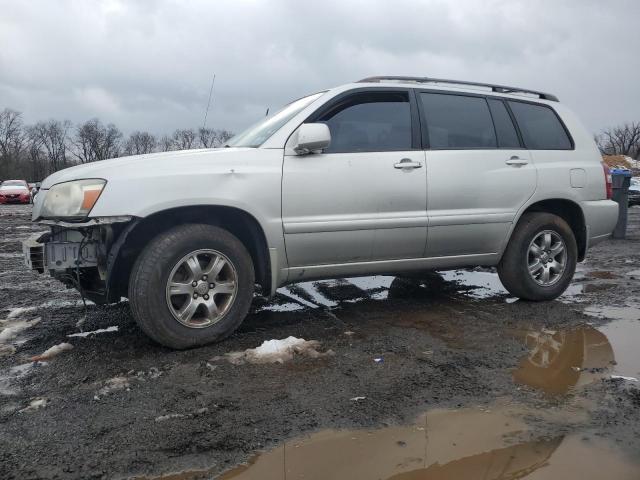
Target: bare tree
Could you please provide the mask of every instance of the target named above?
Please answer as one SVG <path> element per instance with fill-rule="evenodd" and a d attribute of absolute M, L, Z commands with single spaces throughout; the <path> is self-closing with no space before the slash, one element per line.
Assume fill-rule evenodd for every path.
<path fill-rule="evenodd" d="M 173 134 L 157 137 L 146 131 L 134 131 L 123 142 L 123 135 L 114 124 L 103 125 L 97 117 L 75 126 L 70 122 L 57 120 L 40 121 L 28 127 L 24 126 L 21 112 L 6 108 L 0 112 L 0 178 L 7 178 L 11 177 L 41 180 L 47 175 L 78 162 L 85 163 L 117 157 L 123 154 L 130 155 L 145 154 L 157 151 L 183 150 L 197 148 L 214 148 L 222 146 L 234 135 L 225 129 L 198 128 L 177 129 Z"/>
<path fill-rule="evenodd" d="M 155 136 L 148 132 L 134 131 L 129 137 L 125 143 L 123 153 L 126 155 L 136 155 L 152 153 L 155 149 L 158 143 L 158 142 Z"/>
<path fill-rule="evenodd" d="M 42 143 L 38 136 L 33 134 L 33 133 L 30 127 L 28 130 L 28 140 L 26 149 L 27 153 L 28 173 L 27 178 L 36 181 L 44 179 L 51 171 L 51 170 L 47 168 L 47 162 L 44 154 L 42 150 Z"/>
<path fill-rule="evenodd" d="M 232 133 L 226 130 L 218 130 L 206 128 L 201 127 L 198 131 L 198 137 L 200 145 L 204 148 L 214 148 L 219 147 L 225 144 L 233 135 Z"/>
<path fill-rule="evenodd" d="M 196 132 L 192 129 L 179 129 L 174 132 L 172 137 L 173 145 L 176 150 L 186 150 L 194 148 L 197 146 L 196 141 Z"/>
<path fill-rule="evenodd" d="M 36 146 L 44 151 L 48 164 L 50 172 L 54 172 L 67 166 L 68 140 L 68 132 L 71 127 L 71 122 L 68 121 L 50 120 L 46 122 L 39 122 L 28 129 L 30 141 L 30 150 Z M 33 158 L 33 152 L 29 155 Z"/>
<path fill-rule="evenodd" d="M 166 135 L 164 135 L 160 138 L 159 145 L 159 149 L 160 151 L 165 152 L 173 150 L 174 145 L 173 142 L 172 138 Z"/>
<path fill-rule="evenodd" d="M 597 145 L 603 153 L 609 155 L 623 155 L 635 158 L 640 157 L 640 122 L 631 122 L 615 127 L 603 130 L 596 138 Z"/>
<path fill-rule="evenodd" d="M 0 112 L 0 175 L 4 177 L 17 170 L 19 159 L 25 145 L 26 138 L 23 126 L 22 115 L 20 112 L 6 108 Z"/>
<path fill-rule="evenodd" d="M 117 157 L 120 155 L 120 143 L 122 134 L 115 125 L 109 124 L 105 126 L 97 119 L 92 119 L 77 127 L 75 135 L 72 141 L 75 148 L 73 153 L 81 163 L 85 163 Z"/>

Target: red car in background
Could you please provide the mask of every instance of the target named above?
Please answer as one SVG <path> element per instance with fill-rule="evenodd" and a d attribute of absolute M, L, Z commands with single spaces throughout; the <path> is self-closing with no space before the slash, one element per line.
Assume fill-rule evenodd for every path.
<path fill-rule="evenodd" d="M 31 193 L 26 181 L 22 180 L 5 180 L 0 185 L 0 204 L 16 203 L 27 204 L 31 203 Z"/>

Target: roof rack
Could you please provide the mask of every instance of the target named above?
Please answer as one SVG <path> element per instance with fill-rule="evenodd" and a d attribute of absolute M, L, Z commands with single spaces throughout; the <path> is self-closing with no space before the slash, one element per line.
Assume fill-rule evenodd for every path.
<path fill-rule="evenodd" d="M 433 78 L 427 77 L 392 76 L 375 76 L 368 77 L 358 81 L 357 83 L 379 83 L 385 81 L 401 81 L 421 83 L 444 83 L 471 86 L 477 86 L 490 88 L 492 92 L 503 93 L 524 93 L 538 96 L 540 99 L 552 101 L 559 101 L 555 95 L 547 93 L 514 87 L 474 82 Z"/>

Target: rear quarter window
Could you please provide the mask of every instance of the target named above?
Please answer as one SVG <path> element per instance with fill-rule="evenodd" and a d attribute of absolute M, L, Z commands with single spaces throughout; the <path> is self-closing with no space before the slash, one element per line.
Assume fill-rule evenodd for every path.
<path fill-rule="evenodd" d="M 522 136 L 526 148 L 538 150 L 571 150 L 573 146 L 572 142 L 556 113 L 550 107 L 514 101 L 508 101 L 509 105 L 514 115 Z"/>

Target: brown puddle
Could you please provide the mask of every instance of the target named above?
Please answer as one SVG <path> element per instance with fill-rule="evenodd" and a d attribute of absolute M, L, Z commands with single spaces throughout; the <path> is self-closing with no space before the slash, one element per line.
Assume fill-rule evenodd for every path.
<path fill-rule="evenodd" d="M 553 330 L 527 331 L 519 334 L 529 351 L 512 375 L 517 383 L 529 385 L 552 395 L 564 394 L 600 379 L 612 376 L 624 376 L 631 380 L 635 379 L 640 382 L 640 352 L 637 347 L 640 342 L 640 320 L 637 307 L 592 307 L 588 313 L 612 317 L 618 319 L 597 328 L 587 325 L 569 330 Z"/>
<path fill-rule="evenodd" d="M 588 326 L 568 331 L 558 331 L 546 330 L 526 333 L 524 341 L 529 351 L 526 357 L 522 359 L 519 366 L 513 373 L 514 380 L 518 383 L 525 384 L 543 391 L 549 394 L 564 394 L 576 387 L 590 383 L 606 374 L 613 365 L 615 360 L 613 349 L 606 336 L 599 331 Z"/>
<path fill-rule="evenodd" d="M 450 410 L 435 410 L 422 415 L 414 425 L 371 430 L 323 431 L 304 438 L 288 442 L 275 449 L 257 456 L 247 465 L 237 467 L 218 478 L 228 480 L 323 479 L 392 479 L 396 480 L 443 479 L 517 479 L 527 477 L 545 479 L 568 478 L 592 479 L 609 478 L 637 478 L 640 463 L 635 464 L 616 453 L 605 444 L 593 440 L 584 441 L 572 436 L 528 441 L 516 441 L 528 429 L 520 417 L 526 412 L 499 408 L 492 412 L 476 409 Z"/>

